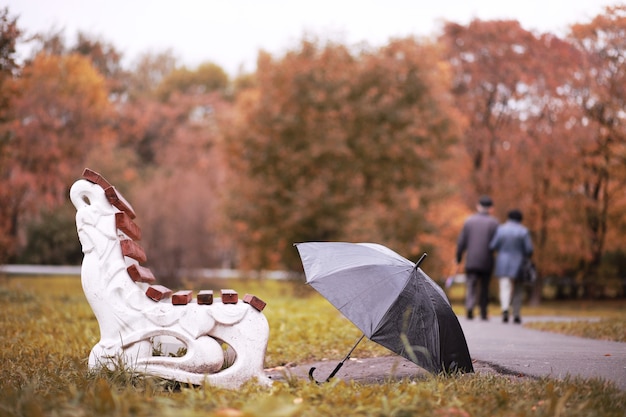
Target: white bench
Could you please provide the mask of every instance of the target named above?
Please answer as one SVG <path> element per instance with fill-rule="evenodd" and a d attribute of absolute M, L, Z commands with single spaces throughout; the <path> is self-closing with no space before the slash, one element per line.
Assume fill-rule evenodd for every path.
<path fill-rule="evenodd" d="M 271 381 L 264 372 L 264 360 L 269 334 L 269 325 L 262 311 L 266 304 L 256 297 L 248 294 L 241 300 L 233 290 L 223 290 L 220 298 L 213 299 L 212 291 L 201 291 L 194 300 L 191 291 L 184 290 L 176 292 L 157 284 L 152 272 L 139 264 L 146 261 L 145 253 L 137 241 L 141 239 L 141 231 L 134 221 L 134 210 L 115 188 L 96 172 L 86 169 L 70 190 L 70 198 L 77 210 L 76 224 L 84 255 L 81 272 L 83 290 L 99 324 L 101 339 L 93 348 L 89 357 L 89 368 L 107 367 L 113 369 L 121 364 L 136 372 L 197 385 L 206 383 L 227 388 L 237 388 L 252 378 L 261 384 L 270 385 Z M 179 351 L 179 356 L 159 356 L 158 350 L 167 352 Z"/>

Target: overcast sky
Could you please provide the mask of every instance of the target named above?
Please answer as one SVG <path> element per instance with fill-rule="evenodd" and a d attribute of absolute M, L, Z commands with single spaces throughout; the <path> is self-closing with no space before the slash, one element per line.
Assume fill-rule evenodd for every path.
<path fill-rule="evenodd" d="M 182 63 L 192 68 L 203 62 L 210 61 L 221 66 L 233 76 L 241 69 L 253 72 L 259 48 L 279 56 L 296 45 L 305 34 L 334 39 L 350 45 L 364 41 L 374 46 L 384 45 L 392 38 L 412 35 L 429 36 L 437 32 L 443 20 L 466 24 L 472 19 L 514 19 L 520 21 L 524 29 L 563 34 L 571 23 L 586 22 L 601 12 L 606 5 L 620 3 L 615 0 L 319 0 L 312 1 L 284 0 L 0 0 L 0 6 L 8 5 L 10 16 L 18 16 L 19 27 L 30 33 L 62 29 L 69 44 L 74 43 L 77 31 L 82 31 L 111 43 L 124 54 L 124 62 L 129 65 L 142 52 L 160 52 L 170 48 Z"/>

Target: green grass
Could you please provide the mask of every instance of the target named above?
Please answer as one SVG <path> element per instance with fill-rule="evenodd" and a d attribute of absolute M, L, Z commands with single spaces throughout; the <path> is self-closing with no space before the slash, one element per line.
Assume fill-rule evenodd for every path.
<path fill-rule="evenodd" d="M 99 339 L 98 325 L 83 295 L 79 280 L 75 278 L 12 278 L 0 280 L 0 371 L 0 416 L 325 416 L 497 416 L 624 416 L 626 393 L 609 384 L 594 380 L 570 379 L 561 380 L 531 379 L 489 374 L 459 375 L 449 377 L 433 376 L 418 380 L 391 381 L 374 385 L 336 380 L 320 385 L 290 378 L 274 383 L 271 388 L 262 388 L 251 382 L 238 390 L 227 390 L 209 386 L 189 387 L 153 378 L 145 378 L 121 368 L 114 371 L 87 372 L 87 359 L 90 349 Z M 268 303 L 264 311 L 271 325 L 265 367 L 318 360 L 343 358 L 360 335 L 358 330 L 315 292 L 302 283 L 248 280 L 203 283 L 205 289 L 233 288 L 241 294 L 253 293 Z M 552 305 L 524 309 L 525 314 L 550 314 L 616 318 L 624 316 L 612 305 L 603 306 L 599 303 L 582 308 L 580 304 Z M 363 341 L 352 355 L 356 358 L 389 355 L 388 351 L 372 342 Z"/>

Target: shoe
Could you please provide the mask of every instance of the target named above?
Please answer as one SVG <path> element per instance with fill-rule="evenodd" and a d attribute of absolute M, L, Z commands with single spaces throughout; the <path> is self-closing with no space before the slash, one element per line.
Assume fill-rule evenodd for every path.
<path fill-rule="evenodd" d="M 467 310 L 467 318 L 468 320 L 472 320 L 473 318 L 473 311 L 469 310 L 468 312 Z"/>
<path fill-rule="evenodd" d="M 504 310 L 502 314 L 502 319 L 503 323 L 508 323 L 509 319 L 509 315 L 507 310 Z"/>
<path fill-rule="evenodd" d="M 514 319 L 514 323 L 517 324 L 521 324 L 521 318 L 519 317 L 515 317 Z"/>

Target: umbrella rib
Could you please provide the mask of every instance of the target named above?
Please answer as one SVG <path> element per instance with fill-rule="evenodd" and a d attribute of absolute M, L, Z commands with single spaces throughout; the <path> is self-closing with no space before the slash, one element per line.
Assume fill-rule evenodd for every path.
<path fill-rule="evenodd" d="M 362 300 L 362 296 L 372 292 L 372 286 L 367 287 L 358 292 L 354 293 L 353 297 L 342 304 L 334 305 L 336 304 L 330 302 L 356 326 L 360 329 L 370 338 L 380 326 L 381 321 L 392 307 L 393 302 L 390 302 L 383 313 L 379 315 L 368 315 L 370 319 L 369 322 L 371 327 L 365 328 L 361 327 L 358 323 L 351 318 L 349 314 L 345 314 L 344 308 L 356 300 Z M 385 283 L 397 276 L 407 272 L 406 267 L 399 268 L 397 272 L 385 276 L 385 280 L 377 282 L 375 286 L 383 287 Z M 406 287 L 407 283 L 405 283 L 401 288 L 400 292 Z"/>
<path fill-rule="evenodd" d="M 383 318 L 388 314 L 391 309 L 393 305 L 393 303 L 391 303 L 387 308 L 385 312 L 381 317 L 381 320 L 377 323 L 375 328 L 373 329 L 372 334 L 373 335 L 379 330 L 383 322 L 382 319 Z M 400 293 L 402 293 L 410 283 L 411 275 L 409 275 L 409 279 L 407 279 Z"/>

